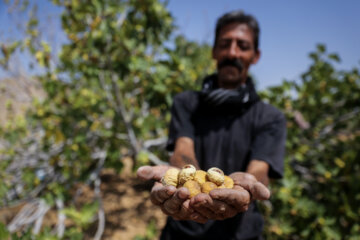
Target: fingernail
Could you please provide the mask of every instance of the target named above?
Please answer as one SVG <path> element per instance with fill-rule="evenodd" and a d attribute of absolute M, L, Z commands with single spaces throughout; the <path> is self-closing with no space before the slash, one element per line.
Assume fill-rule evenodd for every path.
<path fill-rule="evenodd" d="M 198 218 L 198 214 L 191 214 L 191 218 L 196 219 Z"/>
<path fill-rule="evenodd" d="M 167 189 L 166 193 L 169 195 L 171 195 L 175 192 L 173 188 L 168 188 L 170 189 Z"/>
<path fill-rule="evenodd" d="M 149 170 L 148 166 L 143 166 L 139 168 L 138 167 L 137 174 L 138 176 L 143 177 L 147 177 L 149 174 Z"/>

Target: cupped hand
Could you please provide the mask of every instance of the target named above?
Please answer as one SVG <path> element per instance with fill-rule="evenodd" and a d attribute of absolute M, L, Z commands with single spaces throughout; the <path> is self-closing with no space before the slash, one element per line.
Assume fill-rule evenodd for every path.
<path fill-rule="evenodd" d="M 159 206 L 164 213 L 172 217 L 177 220 L 191 220 L 202 223 L 206 222 L 208 219 L 190 207 L 189 193 L 188 189 L 183 187 L 178 189 L 173 186 L 165 186 L 159 182 L 166 172 L 171 166 L 143 166 L 138 169 L 137 174 L 140 179 L 145 180 L 156 180 L 150 194 L 150 198 L 153 204 Z"/>
<path fill-rule="evenodd" d="M 243 188 L 239 186 L 235 185 L 233 189 L 216 189 L 212 190 L 209 194 L 202 193 L 197 195 L 190 200 L 190 206 L 196 211 L 207 218 L 217 220 L 223 220 L 234 216 L 239 213 L 247 210 L 249 206 L 250 202 L 250 195 L 248 191 Z"/>
<path fill-rule="evenodd" d="M 236 186 L 240 186 L 249 192 L 251 196 L 251 200 L 265 200 L 269 199 L 271 194 L 269 190 L 264 184 L 260 182 L 251 174 L 243 172 L 235 172 L 230 175 L 229 175 L 234 181 L 234 185 Z"/>
<path fill-rule="evenodd" d="M 168 169 L 171 168 L 170 166 L 166 165 L 160 165 L 156 166 L 143 166 L 139 168 L 138 167 L 137 174 L 138 178 L 139 178 L 142 180 L 153 180 L 160 181 L 161 179 L 165 174 Z"/>
<path fill-rule="evenodd" d="M 231 189 L 218 188 L 213 190 L 208 194 L 201 193 L 194 197 L 190 201 L 190 207 L 208 219 L 223 220 L 232 217 L 241 212 L 247 211 L 252 200 L 265 200 L 269 199 L 270 195 L 269 189 L 252 175 L 244 172 L 235 172 L 229 176 L 234 180 L 234 187 Z"/>

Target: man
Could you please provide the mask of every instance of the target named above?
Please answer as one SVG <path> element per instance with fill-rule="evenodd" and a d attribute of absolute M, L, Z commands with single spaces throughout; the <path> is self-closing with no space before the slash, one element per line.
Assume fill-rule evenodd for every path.
<path fill-rule="evenodd" d="M 263 225 L 263 221 L 254 201 L 267 199 L 271 196 L 267 186 L 270 178 L 278 178 L 282 177 L 285 136 L 285 119 L 282 113 L 270 105 L 264 103 L 260 100 L 248 75 L 248 70 L 252 64 L 256 64 L 260 57 L 259 42 L 259 27 L 255 18 L 240 11 L 235 11 L 226 14 L 219 19 L 216 26 L 216 35 L 212 55 L 217 64 L 217 73 L 205 78 L 201 92 L 187 91 L 176 96 L 174 100 L 167 148 L 174 151 L 169 165 L 180 168 L 186 164 L 192 164 L 199 169 L 206 170 L 211 167 L 218 167 L 233 178 L 235 185 L 233 189 L 216 189 L 207 194 L 202 193 L 188 200 L 189 193 L 186 188 L 176 189 L 172 186 L 164 187 L 159 182 L 155 183 L 151 193 L 152 202 L 160 207 L 169 217 L 161 236 L 162 240 L 187 239 L 260 239 Z M 168 166 L 150 167 L 146 166 L 138 169 L 138 176 L 143 179 L 151 179 L 160 180 Z"/>

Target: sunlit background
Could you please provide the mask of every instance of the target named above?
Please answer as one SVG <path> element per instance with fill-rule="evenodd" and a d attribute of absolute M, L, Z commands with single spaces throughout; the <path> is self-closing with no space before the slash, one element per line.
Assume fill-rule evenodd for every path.
<path fill-rule="evenodd" d="M 0 239 L 97 239 L 153 240 L 158 237 L 167 217 L 150 202 L 151 183 L 141 182 L 134 173 L 139 166 L 165 164 L 170 156 L 165 150 L 173 96 L 185 90 L 198 89 L 204 76 L 213 72 L 215 68 L 210 58 L 216 19 L 226 12 L 241 9 L 257 18 L 261 29 L 260 39 L 261 59 L 251 70 L 262 100 L 270 103 L 284 113 L 287 121 L 287 135 L 284 178 L 271 184 L 271 200 L 258 203 L 265 220 L 264 237 L 269 240 L 309 239 L 360 240 L 360 155 L 360 46 L 360 1 L 354 0 L 341 1 L 235 0 L 123 0 L 0 0 Z"/>
<path fill-rule="evenodd" d="M 260 46 L 262 53 L 261 59 L 257 65 L 252 68 L 251 72 L 256 79 L 259 90 L 280 83 L 283 79 L 294 80 L 298 79 L 301 72 L 308 67 L 310 63 L 308 53 L 315 49 L 316 44 L 321 43 L 325 44 L 330 52 L 338 53 L 342 58 L 339 67 L 349 69 L 359 65 L 360 47 L 360 33 L 359 29 L 360 17 L 360 2 L 356 0 L 338 1 L 339 0 L 316 1 L 307 0 L 301 1 L 291 1 L 281 0 L 275 1 L 259 0 L 255 1 L 215 0 L 184 0 L 180 1 L 170 0 L 168 4 L 168 8 L 175 19 L 175 23 L 178 27 L 177 32 L 185 35 L 188 39 L 203 43 L 213 44 L 215 23 L 218 17 L 228 11 L 241 9 L 255 16 L 259 21 L 261 30 L 260 39 Z M 46 25 L 42 26 L 52 41 L 60 46 L 66 40 L 61 32 L 60 23 L 57 17 L 61 12 L 60 8 L 55 7 L 46 0 L 38 0 L 39 9 L 38 13 L 40 19 L 46 19 Z M 2 0 L 0 6 L 0 38 L 4 40 L 11 38 L 16 38 L 18 31 L 15 24 L 21 22 L 22 16 L 10 17 Z M 0 77 L 4 76 L 4 72 L 0 71 Z"/>

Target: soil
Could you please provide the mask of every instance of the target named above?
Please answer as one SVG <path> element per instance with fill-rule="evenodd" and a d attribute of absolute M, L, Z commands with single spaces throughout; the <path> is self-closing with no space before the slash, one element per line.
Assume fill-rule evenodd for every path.
<path fill-rule="evenodd" d="M 150 200 L 150 190 L 152 186 L 151 182 L 145 183 L 139 180 L 134 176 L 129 176 L 124 177 L 111 173 L 104 173 L 101 177 L 103 183 L 101 187 L 103 195 L 104 206 L 106 218 L 106 226 L 103 239 L 132 239 L 136 236 L 145 236 L 147 227 L 151 221 L 155 222 L 158 236 L 165 223 L 166 218 L 159 208 L 155 207 Z"/>
<path fill-rule="evenodd" d="M 161 211 L 150 202 L 150 190 L 152 186 L 152 182 L 144 182 L 137 179 L 134 173 L 122 172 L 121 175 L 117 174 L 111 169 L 103 169 L 101 176 L 102 183 L 101 186 L 102 197 L 106 220 L 105 223 L 105 228 L 102 239 L 117 240 L 132 240 L 136 237 L 142 237 L 146 236 L 149 223 L 152 222 L 155 226 L 155 235 L 154 239 L 158 239 L 159 234 L 165 223 L 166 217 Z M 22 205 L 5 209 L 0 209 L 0 222 L 8 224 L 21 209 Z M 81 189 L 83 191 L 76 201 L 78 205 L 93 198 L 94 194 L 93 190 L 89 186 L 79 185 L 77 189 Z M 57 217 L 55 210 L 51 210 L 46 215 L 44 219 L 44 223 L 53 227 L 55 226 Z M 97 220 L 89 228 L 85 234 L 85 239 L 92 239 L 97 229 Z M 65 225 L 70 225 L 67 221 Z"/>

